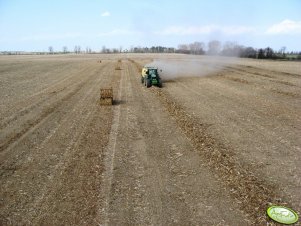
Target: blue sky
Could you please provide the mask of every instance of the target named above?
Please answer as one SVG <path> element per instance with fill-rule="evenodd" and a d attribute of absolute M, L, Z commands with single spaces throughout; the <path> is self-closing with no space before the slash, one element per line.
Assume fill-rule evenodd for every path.
<path fill-rule="evenodd" d="M 269 46 L 277 50 L 286 45 L 288 51 L 301 51 L 301 0 L 295 0 L 180 0 L 72 0 L 0 0 L 0 51 L 10 50 L 33 51 L 47 51 L 49 46 L 53 46 L 54 50 L 61 51 L 63 46 L 67 46 L 72 51 L 75 45 L 80 45 L 82 49 L 89 47 L 95 50 L 101 50 L 102 46 L 109 48 L 120 47 L 126 49 L 132 46 L 147 46 L 160 45 L 170 47 L 176 47 L 180 44 L 186 44 L 197 41 L 206 43 L 211 40 L 228 41 L 234 41 L 241 45 L 250 46 L 257 48 Z"/>

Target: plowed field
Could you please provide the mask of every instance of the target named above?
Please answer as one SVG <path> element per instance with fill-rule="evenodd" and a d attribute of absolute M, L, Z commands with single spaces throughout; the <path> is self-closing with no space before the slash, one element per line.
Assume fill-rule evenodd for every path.
<path fill-rule="evenodd" d="M 272 204 L 281 204 L 301 212 L 301 62 L 284 62 L 221 58 L 215 59 L 206 56 L 164 55 L 113 54 L 109 55 L 6 56 L 0 56 L 0 225 L 175 225 L 257 225 L 276 224 L 266 217 L 266 208 Z M 140 70 L 142 66 L 157 60 L 179 64 L 189 61 L 211 68 L 208 72 L 192 75 L 181 72 L 173 79 L 162 69 L 163 88 L 147 88 L 140 82 Z M 100 87 L 114 87 L 114 106 L 99 106 Z"/>

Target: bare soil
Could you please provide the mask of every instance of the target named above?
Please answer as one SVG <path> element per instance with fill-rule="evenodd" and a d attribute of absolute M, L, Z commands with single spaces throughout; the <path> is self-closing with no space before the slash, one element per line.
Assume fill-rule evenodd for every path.
<path fill-rule="evenodd" d="M 233 225 L 277 225 L 265 215 L 266 208 L 273 203 L 290 207 L 301 213 L 301 169 L 300 165 L 301 147 L 301 66 L 300 62 L 284 62 L 174 55 L 135 54 L 115 55 L 104 55 L 12 56 L 0 56 L 0 179 L 0 225 L 28 224 L 39 225 Z M 152 87 L 148 89 L 140 82 L 140 67 L 157 59 L 175 62 L 193 61 L 198 64 L 211 67 L 206 76 L 193 77 L 183 74 L 174 79 L 166 79 L 162 88 Z M 114 106 L 99 106 L 100 88 L 114 87 Z"/>

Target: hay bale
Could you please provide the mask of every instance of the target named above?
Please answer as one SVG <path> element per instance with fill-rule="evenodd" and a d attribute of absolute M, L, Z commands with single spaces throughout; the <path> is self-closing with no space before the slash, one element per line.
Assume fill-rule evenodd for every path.
<path fill-rule="evenodd" d="M 113 103 L 113 89 L 111 88 L 103 88 L 101 89 L 100 90 L 100 105 L 112 105 Z"/>
<path fill-rule="evenodd" d="M 113 96 L 113 89 L 111 88 L 101 88 L 100 91 L 100 97 L 103 98 L 112 98 Z"/>
<path fill-rule="evenodd" d="M 113 98 L 100 98 L 100 105 L 112 105 L 113 103 Z"/>

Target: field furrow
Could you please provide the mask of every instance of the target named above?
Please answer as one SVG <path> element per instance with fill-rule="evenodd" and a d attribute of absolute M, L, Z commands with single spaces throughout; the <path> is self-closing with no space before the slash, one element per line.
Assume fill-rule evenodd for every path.
<path fill-rule="evenodd" d="M 273 204 L 281 204 L 292 208 L 300 213 L 301 170 L 300 166 L 301 146 L 300 132 L 301 128 L 301 84 L 300 63 L 175 54 L 128 54 L 89 54 L 38 56 L 0 56 L 0 63 L 0 185 L 0 225 L 7 225 L 268 225 L 276 225 L 266 215 L 266 208 Z M 160 74 L 163 80 L 163 88 L 154 87 L 146 88 L 141 82 L 141 70 L 144 65 L 153 65 L 163 70 Z M 113 88 L 113 106 L 100 105 L 100 88 Z"/>

